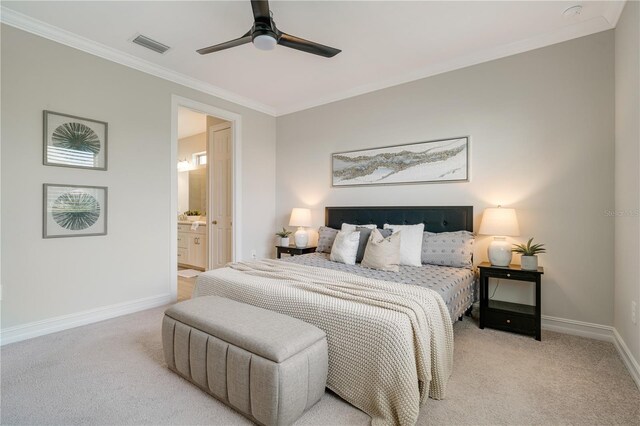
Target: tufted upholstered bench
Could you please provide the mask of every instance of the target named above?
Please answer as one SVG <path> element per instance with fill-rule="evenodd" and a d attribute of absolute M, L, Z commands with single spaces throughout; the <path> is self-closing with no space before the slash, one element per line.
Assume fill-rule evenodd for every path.
<path fill-rule="evenodd" d="M 271 311 L 216 296 L 205 296 L 178 303 L 166 310 L 162 326 L 162 338 L 165 359 L 170 369 L 254 421 L 266 425 L 288 425 L 294 422 L 324 395 L 328 366 L 327 343 L 325 333 L 316 327 L 294 318 Z"/>

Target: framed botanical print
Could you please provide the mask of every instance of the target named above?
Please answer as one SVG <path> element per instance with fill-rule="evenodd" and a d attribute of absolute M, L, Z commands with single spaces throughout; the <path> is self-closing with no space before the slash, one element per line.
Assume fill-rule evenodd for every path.
<path fill-rule="evenodd" d="M 107 187 L 92 186 L 45 184 L 43 186 L 43 238 L 51 238 L 107 235 Z"/>
<path fill-rule="evenodd" d="M 43 115 L 44 142 L 43 165 L 82 168 L 96 170 L 107 170 L 107 151 L 108 123 L 96 120 L 44 110 Z"/>

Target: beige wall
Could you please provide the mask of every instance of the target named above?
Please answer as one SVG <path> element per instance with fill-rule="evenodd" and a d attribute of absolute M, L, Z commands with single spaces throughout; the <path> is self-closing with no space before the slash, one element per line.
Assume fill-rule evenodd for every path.
<path fill-rule="evenodd" d="M 236 113 L 242 116 L 242 255 L 249 259 L 252 248 L 261 256 L 270 253 L 275 207 L 275 118 L 266 115 L 3 25 L 1 29 L 1 141 L 2 302 L 1 307 L 2 330 L 19 325 L 122 303 L 168 295 L 170 266 L 177 259 L 170 259 L 170 219 L 175 212 L 170 211 L 171 164 L 171 98 L 174 94 Z M 45 109 L 102 120 L 109 123 L 109 171 L 95 171 L 42 166 L 42 113 Z M 42 240 L 42 186 L 45 182 L 109 186 L 108 236 Z"/>
<path fill-rule="evenodd" d="M 202 133 L 196 134 L 188 137 L 182 138 L 178 140 L 178 161 L 185 159 L 191 162 L 192 160 L 192 155 L 195 153 L 206 151 L 207 139 L 206 131 Z"/>
<path fill-rule="evenodd" d="M 636 1 L 627 1 L 615 32 L 615 106 L 616 110 L 615 129 L 615 215 L 609 219 L 615 223 L 615 272 L 614 325 L 635 358 L 636 362 L 640 363 L 640 221 L 639 213 L 640 205 L 640 83 L 640 4 Z M 636 301 L 636 325 L 631 322 L 631 301 Z"/>
<path fill-rule="evenodd" d="M 614 33 L 609 31 L 386 89 L 281 117 L 277 121 L 277 210 L 275 228 L 286 225 L 291 207 L 311 207 L 315 225 L 324 224 L 324 206 L 375 205 L 473 205 L 477 231 L 483 208 L 499 204 L 517 208 L 523 240 L 531 235 L 548 246 L 548 254 L 540 256 L 544 269 L 542 314 L 606 325 L 613 325 L 613 221 L 603 213 L 613 206 L 614 148 Z M 471 135 L 471 182 L 464 183 L 332 188 L 330 156 L 335 152 L 461 136 Z M 479 237 L 475 260 L 485 260 L 488 237 Z M 501 286 L 498 296 L 510 286 Z"/>

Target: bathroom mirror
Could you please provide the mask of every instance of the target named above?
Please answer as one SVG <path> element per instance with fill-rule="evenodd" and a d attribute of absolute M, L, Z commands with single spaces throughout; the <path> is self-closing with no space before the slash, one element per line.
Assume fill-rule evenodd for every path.
<path fill-rule="evenodd" d="M 189 210 L 197 210 L 204 214 L 206 210 L 206 169 L 202 168 L 201 169 L 189 170 Z"/>

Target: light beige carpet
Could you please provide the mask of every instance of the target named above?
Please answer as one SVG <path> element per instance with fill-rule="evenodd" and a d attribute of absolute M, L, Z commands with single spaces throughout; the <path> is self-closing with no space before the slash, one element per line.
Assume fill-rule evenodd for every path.
<path fill-rule="evenodd" d="M 162 356 L 160 330 L 163 307 L 6 346 L 1 349 L 1 423 L 9 425 L 70 424 L 114 425 L 124 424 L 171 425 L 204 424 L 232 425 L 249 424 L 247 420 L 168 370 Z M 542 343 L 527 337 L 491 330 L 479 330 L 474 320 L 466 319 L 455 325 L 455 362 L 447 399 L 440 401 L 429 400 L 420 413 L 419 425 L 514 424 L 640 424 L 640 394 L 612 344 L 544 331 Z M 297 424 L 302 425 L 363 425 L 369 423 L 369 417 L 328 392 Z"/>

